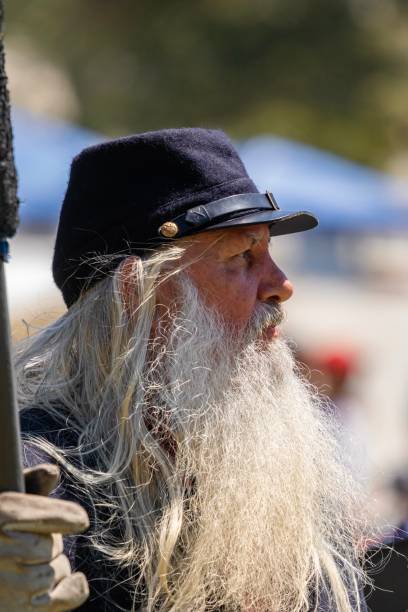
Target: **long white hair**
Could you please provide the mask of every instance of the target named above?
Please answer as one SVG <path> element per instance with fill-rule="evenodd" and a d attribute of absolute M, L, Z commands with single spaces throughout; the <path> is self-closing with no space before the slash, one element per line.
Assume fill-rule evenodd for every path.
<path fill-rule="evenodd" d="M 342 463 L 332 430 L 315 394 L 299 376 L 290 351 L 282 340 L 261 347 L 254 332 L 282 315 L 274 305 L 258 310 L 246 337 L 239 339 L 227 331 L 215 313 L 202 305 L 197 291 L 185 277 L 179 263 L 185 247 L 172 245 L 143 259 L 132 258 L 83 295 L 59 320 L 18 346 L 16 362 L 20 408 L 35 406 L 45 409 L 56 421 L 76 432 L 76 448 L 60 448 L 40 438 L 29 440 L 58 461 L 95 504 L 97 522 L 90 535 L 92 545 L 128 572 L 135 597 L 142 592 L 147 610 L 198 611 L 214 609 L 285 612 L 307 612 L 312 600 L 318 609 L 322 597 L 338 612 L 360 610 L 360 589 L 363 578 L 360 562 L 359 537 L 363 535 L 359 514 L 359 492 Z M 183 298 L 157 318 L 156 288 L 171 275 L 178 277 Z M 131 309 L 123 296 L 124 283 L 131 287 L 136 305 Z"/>

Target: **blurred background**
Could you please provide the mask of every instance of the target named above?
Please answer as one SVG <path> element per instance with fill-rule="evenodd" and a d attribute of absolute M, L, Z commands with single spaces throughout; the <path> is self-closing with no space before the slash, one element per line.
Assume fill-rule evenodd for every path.
<path fill-rule="evenodd" d="M 160 128 L 197 125 L 224 128 L 235 141 L 249 171 L 260 189 L 271 189 L 281 207 L 309 209 L 320 217 L 320 228 L 307 234 L 276 238 L 272 244 L 273 255 L 295 283 L 295 296 L 287 308 L 286 330 L 312 381 L 330 398 L 343 432 L 344 451 L 370 491 L 373 519 L 386 534 L 408 514 L 408 138 L 408 6 L 405 0 L 202 0 L 188 3 L 175 0 L 15 0 L 6 3 L 6 56 L 12 102 L 16 158 L 20 184 L 21 226 L 11 246 L 13 259 L 7 269 L 15 339 L 33 331 L 64 312 L 63 304 L 53 284 L 50 269 L 55 229 L 73 155 L 86 146 L 109 137 Z"/>

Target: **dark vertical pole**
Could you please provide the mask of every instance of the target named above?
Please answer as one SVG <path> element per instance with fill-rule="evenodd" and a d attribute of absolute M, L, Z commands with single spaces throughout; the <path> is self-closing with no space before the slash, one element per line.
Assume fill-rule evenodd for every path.
<path fill-rule="evenodd" d="M 3 25 L 4 11 L 3 0 L 0 0 L 0 152 L 0 491 L 9 490 L 24 491 L 21 463 L 21 453 L 13 368 L 12 364 L 10 338 L 10 330 L 4 266 L 8 259 L 8 238 L 12 237 L 15 233 L 18 221 L 17 213 L 18 208 L 16 170 L 14 165 L 9 97 L 8 93 L 3 40 Z"/>

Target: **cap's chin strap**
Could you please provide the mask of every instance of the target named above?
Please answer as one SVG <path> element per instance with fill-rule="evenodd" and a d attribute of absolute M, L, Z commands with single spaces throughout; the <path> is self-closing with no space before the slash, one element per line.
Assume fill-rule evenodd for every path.
<path fill-rule="evenodd" d="M 272 194 L 268 191 L 266 194 L 254 193 L 248 193 L 229 196 L 209 203 L 204 205 L 200 205 L 190 209 L 184 213 L 162 224 L 158 231 L 160 235 L 166 238 L 178 238 L 188 234 L 205 228 L 214 222 L 220 222 L 227 218 L 236 218 L 249 213 L 259 212 L 265 210 L 280 210 Z"/>

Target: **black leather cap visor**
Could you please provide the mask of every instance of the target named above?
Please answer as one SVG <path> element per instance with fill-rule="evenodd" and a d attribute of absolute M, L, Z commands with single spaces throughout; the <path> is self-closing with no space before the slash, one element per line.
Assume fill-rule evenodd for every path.
<path fill-rule="evenodd" d="M 159 235 L 165 238 L 178 238 L 200 232 L 218 229 L 259 224 L 268 224 L 271 236 L 282 235 L 309 230 L 317 226 L 318 220 L 312 213 L 305 211 L 286 211 L 280 210 L 272 194 L 268 191 L 266 194 L 254 193 L 246 193 L 231 196 L 189 209 L 188 211 L 162 224 L 159 229 Z"/>
<path fill-rule="evenodd" d="M 248 215 L 218 224 L 211 226 L 206 230 L 226 228 L 237 226 L 245 226 L 266 223 L 269 225 L 270 236 L 284 235 L 308 230 L 312 229 L 318 225 L 318 220 L 310 213 L 306 211 L 292 212 L 277 211 L 277 212 L 272 211 L 270 212 L 260 212 Z"/>

